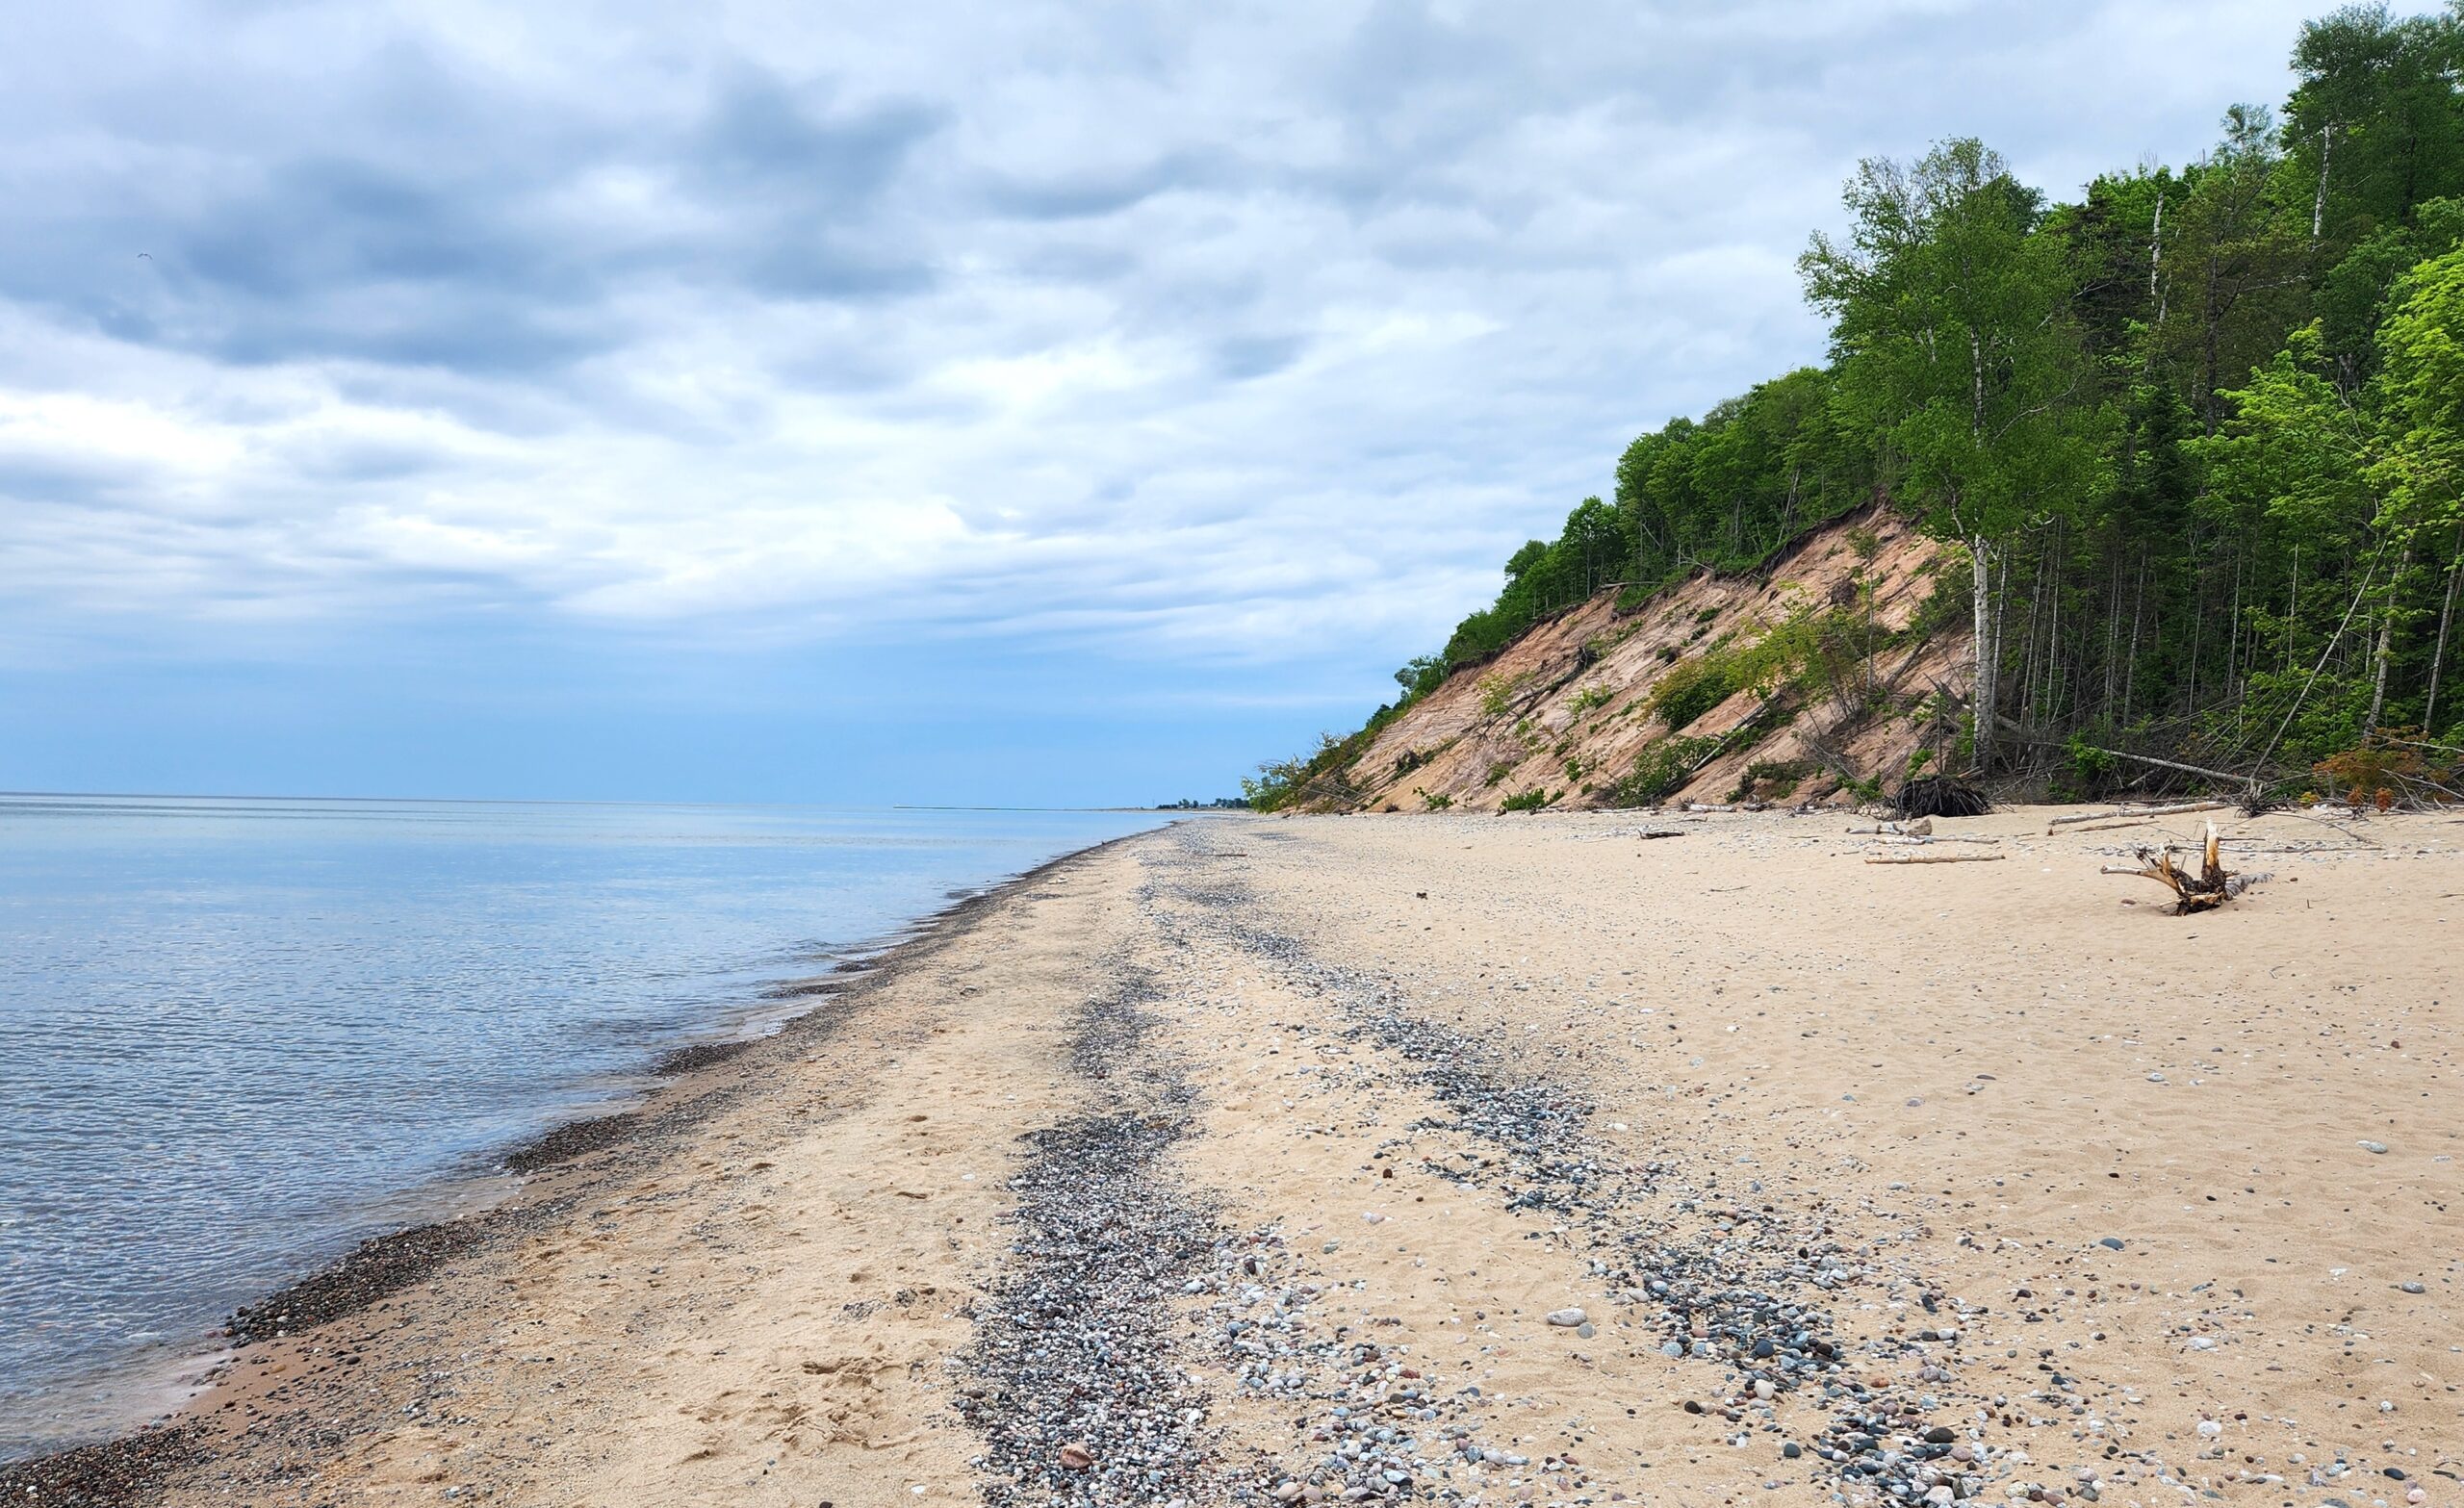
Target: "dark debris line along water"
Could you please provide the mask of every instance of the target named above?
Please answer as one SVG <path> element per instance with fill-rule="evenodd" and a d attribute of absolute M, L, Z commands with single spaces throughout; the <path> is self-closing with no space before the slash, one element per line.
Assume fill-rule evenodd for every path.
<path fill-rule="evenodd" d="M 197 1352 L 221 1317 L 365 1235 L 437 1214 L 435 1179 L 487 1168 L 495 1151 L 614 1093 L 678 1039 L 741 1025 L 771 984 L 812 974 L 970 891 L 1068 851 L 1167 820 L 1145 813 L 980 813 L 642 805 L 0 797 L 0 1460 L 96 1436 L 127 1423 L 135 1384 Z"/>

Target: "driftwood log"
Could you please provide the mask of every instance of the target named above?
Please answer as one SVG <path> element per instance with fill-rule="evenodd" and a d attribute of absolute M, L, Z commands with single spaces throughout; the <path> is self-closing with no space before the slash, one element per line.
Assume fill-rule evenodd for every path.
<path fill-rule="evenodd" d="M 1864 826 L 1853 826 L 1846 831 L 1852 835 L 1926 835 L 1932 833 L 1932 822 L 1930 818 L 1921 818 L 1907 822 L 1887 822 Z"/>
<path fill-rule="evenodd" d="M 2049 821 L 2047 830 L 2049 833 L 2062 827 L 2077 824 L 2123 819 L 2147 818 L 2240 807 L 2242 803 L 2226 801 L 2200 801 L 2150 807 L 2125 808 L 2056 817 Z"/>
<path fill-rule="evenodd" d="M 1942 854 L 1926 853 L 1895 856 L 1875 855 L 1866 856 L 1864 861 L 1869 864 L 1927 864 L 1993 861 L 2003 860 L 2007 856 L 1999 853 L 1986 854 Z"/>
<path fill-rule="evenodd" d="M 2232 876 L 2220 862 L 2220 839 L 2214 821 L 2207 822 L 2202 867 L 2195 875 L 2173 864 L 2173 848 L 2139 850 L 2140 866 L 2104 866 L 2099 873 L 2129 875 L 2151 880 L 2168 886 L 2176 896 L 2175 914 L 2187 915 L 2220 907 L 2239 890 Z"/>

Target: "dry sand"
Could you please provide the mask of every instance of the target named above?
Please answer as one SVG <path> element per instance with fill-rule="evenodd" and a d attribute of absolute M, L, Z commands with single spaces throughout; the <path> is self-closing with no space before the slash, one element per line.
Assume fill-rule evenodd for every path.
<path fill-rule="evenodd" d="M 2046 836 L 2042 810 L 1938 826 L 2000 838 L 2001 862 L 1883 868 L 1838 814 L 1434 816 L 1195 821 L 1081 856 L 964 912 L 760 1048 L 668 1085 L 639 1135 L 544 1174 L 463 1253 L 403 1291 L 300 1334 L 252 1344 L 188 1417 L 197 1455 L 155 1481 L 168 1502 L 799 1505 L 1333 1500 L 1715 1503 L 2037 1496 L 2120 1505 L 2464 1502 L 2464 1231 L 2454 922 L 2464 873 L 2452 819 L 2229 820 L 2231 865 L 2273 876 L 2223 911 L 2177 919 L 2157 886 L 2096 873 L 2156 829 Z"/>

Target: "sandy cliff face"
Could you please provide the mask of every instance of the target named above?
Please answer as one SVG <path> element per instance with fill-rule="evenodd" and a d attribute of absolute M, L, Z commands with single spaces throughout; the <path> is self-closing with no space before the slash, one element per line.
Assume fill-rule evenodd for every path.
<path fill-rule="evenodd" d="M 1342 777 L 1348 793 L 1329 793 L 1314 805 L 1334 809 L 1422 810 L 1437 801 L 1460 809 L 1496 810 L 1508 798 L 1535 790 L 1555 793 L 1558 805 L 1602 805 L 1649 751 L 1687 768 L 1707 757 L 1665 800 L 1727 800 L 1752 765 L 1804 773 L 1759 780 L 1749 794 L 1775 800 L 1823 800 L 1841 792 L 1847 774 L 1895 783 L 1930 728 L 1920 706 L 1937 689 L 1966 695 L 1970 637 L 1964 617 L 1914 642 L 1900 642 L 1948 561 L 1942 547 L 1884 507 L 1870 507 L 1806 533 L 1747 575 L 1699 575 L 1621 612 L 1614 588 L 1530 630 L 1494 661 L 1458 672 L 1384 729 Z M 1851 665 L 1857 684 L 1818 673 L 1769 697 L 1740 689 L 1674 729 L 1653 704 L 1654 688 L 1698 660 L 1742 652 L 1796 613 L 1833 613 L 1860 652 Z M 1721 740 L 1716 750 L 1676 741 Z"/>

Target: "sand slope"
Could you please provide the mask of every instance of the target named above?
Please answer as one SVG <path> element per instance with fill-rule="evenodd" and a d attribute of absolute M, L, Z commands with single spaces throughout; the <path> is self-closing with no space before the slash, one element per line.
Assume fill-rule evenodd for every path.
<path fill-rule="evenodd" d="M 1416 813 L 1436 800 L 1458 811 L 1497 810 L 1507 798 L 1543 790 L 1572 807 L 1602 805 L 1645 751 L 1673 737 L 1725 740 L 1763 710 L 1758 693 L 1740 690 L 1676 730 L 1649 703 L 1663 678 L 1717 649 L 1748 647 L 1795 613 L 1839 604 L 1861 626 L 1841 648 L 1870 658 L 1871 687 L 1891 708 L 1882 715 L 1803 688 L 1783 692 L 1761 732 L 1739 735 L 1666 795 L 1675 801 L 1727 801 L 1753 765 L 1788 766 L 1803 778 L 1791 792 L 1819 800 L 1840 783 L 1816 743 L 1847 768 L 1863 774 L 1902 772 L 1930 730 L 1913 709 L 1939 689 L 1964 695 L 1972 642 L 1963 616 L 1910 644 L 1894 644 L 1938 587 L 1943 549 L 1887 507 L 1868 506 L 1804 532 L 1751 573 L 1722 575 L 1705 570 L 1625 610 L 1616 587 L 1533 626 L 1494 659 L 1459 671 L 1380 730 L 1342 775 L 1345 795 L 1329 787 L 1314 793 L 1313 805 Z"/>

